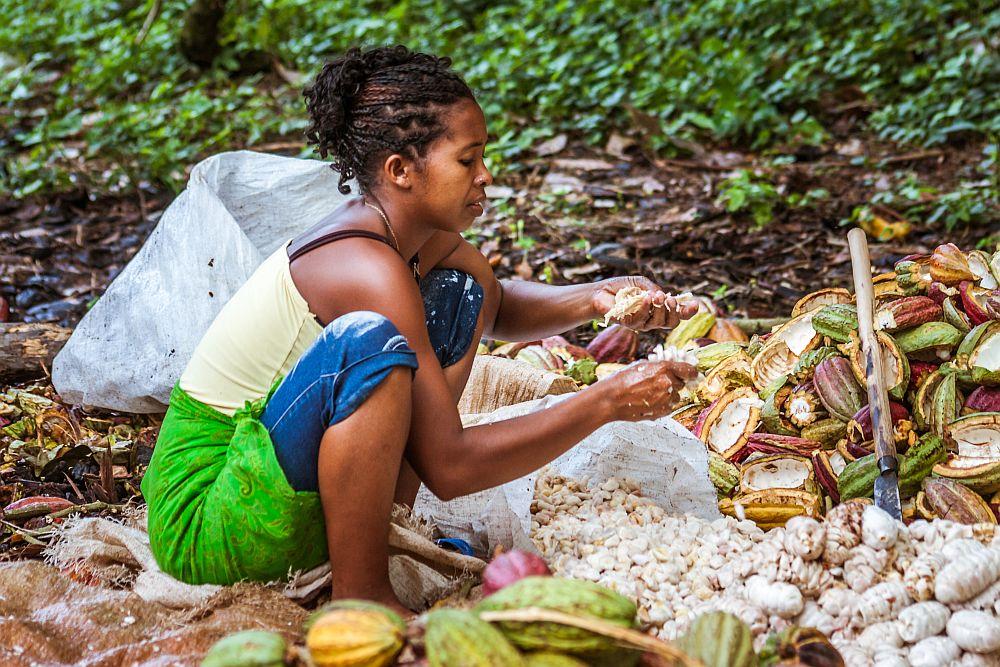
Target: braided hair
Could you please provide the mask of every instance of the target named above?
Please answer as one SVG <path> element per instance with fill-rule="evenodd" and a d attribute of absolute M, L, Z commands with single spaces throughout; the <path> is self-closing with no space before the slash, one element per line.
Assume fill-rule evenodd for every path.
<path fill-rule="evenodd" d="M 426 147 L 445 131 L 443 116 L 449 106 L 463 99 L 475 99 L 472 91 L 460 76 L 450 69 L 450 59 L 412 51 L 401 45 L 367 50 L 353 48 L 335 60 L 325 63 L 313 84 L 303 91 L 311 121 L 305 136 L 322 158 L 332 153 L 334 160 L 331 168 L 340 173 L 338 188 L 343 195 L 351 192 L 348 180 L 356 177 L 363 193 L 370 190 L 381 161 L 395 152 L 416 159 L 423 157 Z"/>

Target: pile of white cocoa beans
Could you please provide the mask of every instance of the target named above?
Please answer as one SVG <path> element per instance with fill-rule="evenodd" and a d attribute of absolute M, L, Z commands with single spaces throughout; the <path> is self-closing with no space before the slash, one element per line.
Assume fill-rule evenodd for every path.
<path fill-rule="evenodd" d="M 683 633 L 695 617 L 711 609 L 731 612 L 749 625 L 759 649 L 769 633 L 794 625 L 819 628 L 841 652 L 847 665 L 905 666 L 1000 665 L 1000 531 L 993 525 L 970 526 L 944 521 L 917 521 L 906 527 L 873 506 L 854 501 L 835 507 L 823 521 L 797 516 L 784 527 L 765 532 L 750 521 L 725 517 L 712 521 L 686 516 L 673 516 L 641 496 L 638 486 L 615 477 L 594 485 L 545 474 L 538 479 L 533 507 L 532 538 L 555 574 L 598 582 L 638 601 L 640 617 L 658 637 L 669 640 Z"/>

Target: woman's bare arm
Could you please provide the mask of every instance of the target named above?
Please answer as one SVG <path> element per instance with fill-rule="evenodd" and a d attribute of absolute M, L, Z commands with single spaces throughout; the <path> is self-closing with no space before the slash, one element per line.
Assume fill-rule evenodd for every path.
<path fill-rule="evenodd" d="M 694 370 L 665 362 L 644 364 L 586 389 L 550 409 L 511 420 L 464 429 L 443 372 L 431 346 L 426 329 L 423 301 L 408 268 L 390 248 L 368 240 L 349 239 L 313 251 L 315 259 L 293 275 L 307 301 L 324 323 L 347 312 L 365 310 L 382 314 L 395 324 L 417 355 L 419 366 L 414 378 L 412 393 L 412 423 L 406 457 L 419 476 L 437 496 L 447 499 L 495 486 L 529 473 L 557 457 L 601 425 L 616 419 L 637 419 L 662 415 L 672 406 L 681 382 L 676 374 L 687 375 Z M 370 267 L 362 273 L 358 266 Z"/>
<path fill-rule="evenodd" d="M 679 306 L 656 285 L 646 278 L 633 276 L 616 278 L 582 285 L 553 286 L 542 283 L 510 280 L 497 281 L 488 262 L 477 249 L 456 234 L 450 242 L 443 238 L 435 240 L 431 255 L 436 265 L 463 270 L 471 275 L 487 290 L 502 292 L 497 313 L 486 313 L 485 337 L 508 341 L 531 341 L 562 333 L 601 317 L 610 308 L 617 290 L 633 284 L 649 292 L 648 300 L 644 307 L 628 325 L 640 330 L 675 326 L 678 320 L 694 315 L 695 307 Z M 437 250 L 440 260 L 433 256 L 433 250 Z"/>

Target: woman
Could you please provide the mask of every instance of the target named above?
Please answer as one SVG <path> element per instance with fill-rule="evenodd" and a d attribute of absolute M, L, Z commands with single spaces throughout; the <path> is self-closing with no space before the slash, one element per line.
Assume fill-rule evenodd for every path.
<path fill-rule="evenodd" d="M 532 340 L 562 332 L 605 314 L 619 289 L 634 284 L 648 291 L 642 309 L 626 323 L 638 329 L 669 327 L 691 314 L 644 277 L 619 278 L 588 285 L 556 287 L 524 282 L 498 282 L 485 258 L 459 235 L 482 213 L 491 176 L 482 159 L 488 135 L 483 115 L 466 83 L 450 69 L 450 61 L 396 47 L 350 52 L 325 66 L 305 95 L 312 122 L 307 135 L 322 156 L 333 155 L 342 194 L 351 192 L 345 181 L 356 177 L 361 193 L 268 258 L 224 307 L 200 343 L 174 391 L 142 489 L 148 502 L 151 545 L 163 570 L 190 583 L 232 583 L 240 579 L 273 580 L 331 559 L 334 596 L 367 598 L 401 608 L 390 587 L 387 572 L 387 527 L 393 502 L 412 505 L 421 480 L 440 498 L 448 499 L 505 483 L 542 467 L 607 421 L 658 418 L 670 409 L 684 380 L 694 376 L 691 366 L 667 362 L 637 364 L 544 411 L 503 422 L 463 429 L 456 406 L 467 380 L 479 339 Z"/>

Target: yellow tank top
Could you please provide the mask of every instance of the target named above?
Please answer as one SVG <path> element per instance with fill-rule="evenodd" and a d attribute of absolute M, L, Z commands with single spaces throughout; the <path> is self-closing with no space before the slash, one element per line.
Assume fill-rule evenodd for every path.
<path fill-rule="evenodd" d="M 193 398 L 230 416 L 248 400 L 255 400 L 265 396 L 277 378 L 288 373 L 296 362 L 323 330 L 292 281 L 286 242 L 258 267 L 248 280 L 223 307 L 197 346 L 180 379 L 180 387 Z"/>

